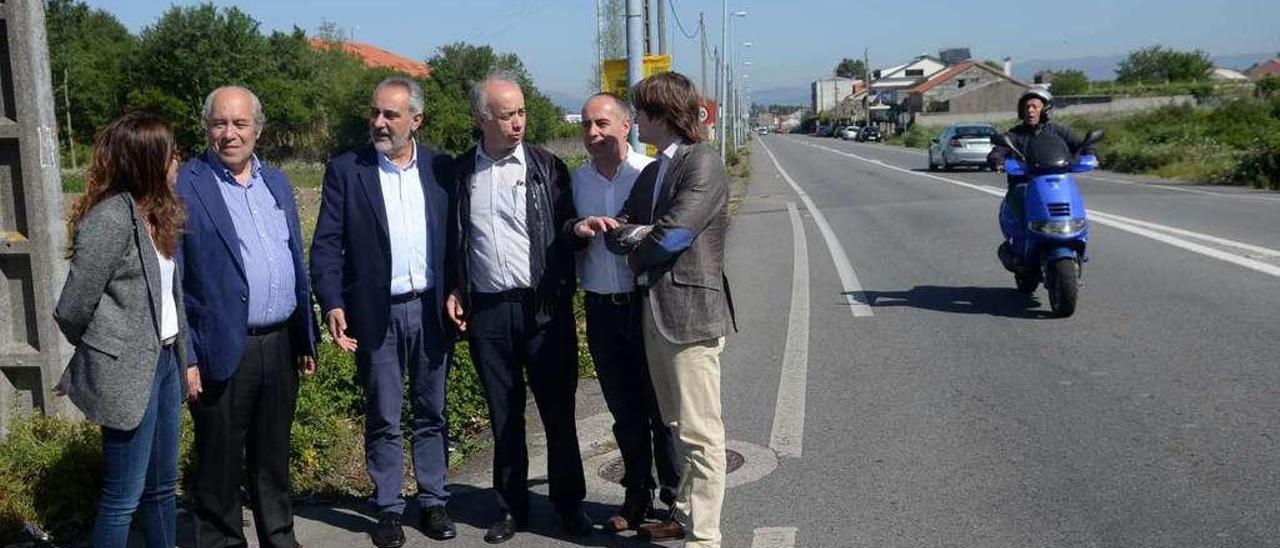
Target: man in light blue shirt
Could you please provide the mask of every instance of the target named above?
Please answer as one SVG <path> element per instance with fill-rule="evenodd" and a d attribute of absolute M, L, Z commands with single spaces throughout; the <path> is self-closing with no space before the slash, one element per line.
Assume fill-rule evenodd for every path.
<path fill-rule="evenodd" d="M 245 545 L 240 487 L 243 474 L 255 502 L 253 509 L 259 543 L 265 547 L 291 548 L 296 545 L 289 481 L 290 435 L 298 387 L 296 368 L 306 375 L 315 370 L 315 346 L 319 336 L 312 311 L 296 204 L 286 175 L 259 160 L 253 151 L 266 120 L 257 96 L 243 87 L 229 86 L 212 91 L 206 100 L 203 115 L 209 149 L 180 168 L 177 189 L 188 211 L 179 260 L 183 276 L 186 315 L 190 328 L 186 385 L 194 423 L 196 462 L 192 506 L 195 522 L 195 545 L 201 548 Z"/>

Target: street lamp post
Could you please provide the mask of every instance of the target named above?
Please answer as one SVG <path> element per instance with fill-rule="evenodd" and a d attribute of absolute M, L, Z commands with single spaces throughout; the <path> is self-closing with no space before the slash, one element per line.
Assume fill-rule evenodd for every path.
<path fill-rule="evenodd" d="M 736 77 L 731 81 L 734 87 L 734 92 L 731 100 L 733 119 L 733 145 L 735 152 L 740 148 L 740 144 L 743 139 L 741 116 L 742 112 L 741 95 L 741 86 Z M 741 48 L 745 47 L 747 48 L 752 47 L 752 42 L 748 41 L 740 44 L 735 44 L 734 53 L 735 71 L 737 61 L 741 56 Z M 745 66 L 750 66 L 750 61 L 745 61 L 741 64 Z M 745 79 L 748 75 L 742 73 L 741 78 Z"/>
<path fill-rule="evenodd" d="M 729 137 L 729 125 L 732 121 L 731 117 L 727 115 L 729 111 L 729 88 L 734 84 L 732 67 L 733 57 L 728 47 L 732 40 L 732 17 L 745 17 L 748 12 L 742 11 L 728 12 L 728 0 L 722 0 L 723 17 L 722 22 L 722 44 L 721 48 L 722 54 L 725 58 L 722 64 L 722 80 L 724 84 L 721 89 L 720 104 L 720 118 L 717 122 L 720 145 L 721 158 L 723 162 L 727 159 L 726 151 L 727 141 Z"/>

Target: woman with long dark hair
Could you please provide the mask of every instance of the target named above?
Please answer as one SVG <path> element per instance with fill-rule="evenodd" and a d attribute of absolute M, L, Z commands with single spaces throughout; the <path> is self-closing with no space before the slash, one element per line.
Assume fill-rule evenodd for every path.
<path fill-rule="evenodd" d="M 54 314 L 60 329 L 76 349 L 57 387 L 90 419 L 103 427 L 104 480 L 92 542 L 93 547 L 125 547 L 133 515 L 137 512 L 150 548 L 174 547 L 176 529 L 175 504 L 182 381 L 179 364 L 185 363 L 186 323 L 182 304 L 181 275 L 174 260 L 186 215 L 174 192 L 179 162 L 172 130 L 166 121 L 151 113 L 130 113 L 114 121 L 96 137 L 84 196 L 76 203 L 69 218 L 69 232 L 75 236 L 67 251 L 71 266 Z"/>

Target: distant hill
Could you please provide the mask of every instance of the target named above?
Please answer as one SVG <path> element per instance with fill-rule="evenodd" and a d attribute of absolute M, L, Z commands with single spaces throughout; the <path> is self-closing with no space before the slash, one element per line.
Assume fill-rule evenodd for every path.
<path fill-rule="evenodd" d="M 780 105 L 802 106 L 806 107 L 811 104 L 811 91 L 808 83 L 798 86 L 780 87 L 754 90 L 750 93 L 752 103 L 760 105 L 769 105 L 773 104 Z"/>
<path fill-rule="evenodd" d="M 578 94 L 564 92 L 552 90 L 541 90 L 551 101 L 555 105 L 561 108 L 568 114 L 579 113 L 586 98 Z"/>
<path fill-rule="evenodd" d="M 1043 70 L 1056 70 L 1074 69 L 1083 70 L 1090 80 L 1113 80 L 1115 76 L 1115 68 L 1127 55 L 1114 55 L 1110 56 L 1102 56 L 1044 60 L 1030 60 L 1014 63 L 1014 76 L 1020 79 L 1031 80 L 1036 72 Z M 1243 70 L 1248 68 L 1255 63 L 1260 62 L 1275 56 L 1275 52 L 1213 56 L 1214 66 Z"/>

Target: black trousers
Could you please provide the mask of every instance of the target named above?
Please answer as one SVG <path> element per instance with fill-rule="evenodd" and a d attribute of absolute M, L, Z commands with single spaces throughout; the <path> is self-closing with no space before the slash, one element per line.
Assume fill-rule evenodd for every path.
<path fill-rule="evenodd" d="M 629 498 L 650 498 L 654 488 L 659 486 L 651 471 L 655 468 L 661 486 L 675 490 L 679 483 L 676 449 L 670 429 L 662 422 L 648 369 L 640 316 L 643 304 L 639 294 L 603 295 L 587 293 L 585 303 L 588 344 L 607 406 L 615 420 L 612 429 L 624 463 L 623 485 Z"/>
<path fill-rule="evenodd" d="M 575 395 L 578 377 L 576 335 L 571 302 L 558 303 L 550 321 L 540 326 L 534 321 L 534 307 L 526 292 L 494 294 L 473 293 L 468 318 L 468 333 L 471 355 L 484 389 L 495 446 L 493 469 L 493 483 L 500 509 L 519 518 L 526 518 L 529 512 L 528 459 L 525 431 L 526 375 L 547 436 L 549 493 L 555 507 L 562 515 L 579 511 L 585 494 L 585 481 L 575 422 Z"/>
<path fill-rule="evenodd" d="M 246 480 L 258 538 L 262 547 L 294 548 L 295 540 L 290 492 L 290 430 L 294 414 L 298 383 L 296 363 L 287 328 L 259 336 L 247 336 L 243 355 L 236 372 L 226 381 L 217 382 L 202 379 L 203 392 L 191 408 L 194 421 L 196 462 L 193 508 L 196 522 L 195 543 L 198 548 L 221 548 L 247 545 L 243 531 L 240 493 L 242 463 L 247 465 Z"/>

